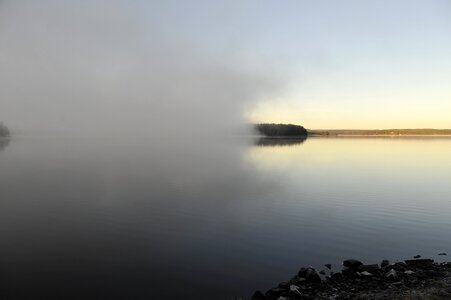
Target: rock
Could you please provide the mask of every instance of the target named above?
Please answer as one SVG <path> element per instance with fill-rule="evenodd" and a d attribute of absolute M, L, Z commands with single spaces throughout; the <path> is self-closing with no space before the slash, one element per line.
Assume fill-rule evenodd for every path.
<path fill-rule="evenodd" d="M 390 264 L 389 260 L 383 260 L 381 263 L 381 267 L 383 268 L 390 265 Z"/>
<path fill-rule="evenodd" d="M 406 263 L 404 262 L 396 262 L 393 266 L 393 268 L 397 271 L 405 271 L 408 267 Z"/>
<path fill-rule="evenodd" d="M 348 268 L 346 269 L 344 269 L 341 271 L 342 275 L 347 276 L 347 277 L 354 276 L 356 275 L 356 271 L 352 269 Z"/>
<path fill-rule="evenodd" d="M 331 266 L 333 265 L 330 264 L 325 264 L 324 266 L 330 270 L 331 270 Z"/>
<path fill-rule="evenodd" d="M 414 266 L 423 267 L 431 266 L 433 264 L 434 260 L 430 259 L 416 259 L 412 260 L 407 260 L 404 262 L 408 265 Z"/>
<path fill-rule="evenodd" d="M 368 272 L 374 272 L 379 270 L 380 269 L 378 264 L 372 264 L 370 265 L 362 265 L 358 267 L 358 271 L 361 272 L 367 271 Z"/>
<path fill-rule="evenodd" d="M 256 290 L 251 298 L 251 300 L 264 300 L 268 299 L 266 297 L 261 291 L 257 290 L 257 292 Z"/>
<path fill-rule="evenodd" d="M 276 296 L 280 296 L 284 294 L 284 293 L 287 294 L 287 289 L 282 288 L 278 287 L 277 288 L 273 288 L 267 291 L 265 295 L 267 297 L 271 298 Z"/>
<path fill-rule="evenodd" d="M 311 267 L 306 267 L 308 268 L 301 268 L 298 273 L 298 276 L 302 278 L 305 278 L 306 281 L 312 283 L 321 283 L 321 278 L 320 276 L 315 269 Z"/>
<path fill-rule="evenodd" d="M 367 271 L 364 271 L 360 273 L 362 276 L 369 277 L 374 275 L 372 274 L 371 273 Z"/>
<path fill-rule="evenodd" d="M 278 300 L 288 300 L 288 298 L 287 297 L 280 296 L 280 297 L 276 299 Z"/>
<path fill-rule="evenodd" d="M 411 270 L 408 270 L 404 272 L 404 274 L 409 275 L 411 275 L 415 273 L 415 272 Z"/>
<path fill-rule="evenodd" d="M 416 259 L 421 258 L 421 255 L 416 255 L 412 258 Z"/>
<path fill-rule="evenodd" d="M 326 272 L 323 270 L 322 270 L 318 273 L 321 275 L 326 275 Z"/>
<path fill-rule="evenodd" d="M 344 261 L 343 262 L 343 266 L 351 269 L 355 269 L 364 264 L 360 261 L 353 259 L 349 259 Z"/>
<path fill-rule="evenodd" d="M 398 276 L 396 271 L 394 269 L 390 269 L 390 271 L 389 271 L 385 274 L 385 278 L 390 279 L 388 280 L 393 280 L 393 281 L 397 280 Z"/>
<path fill-rule="evenodd" d="M 281 288 L 288 290 L 291 284 L 289 283 L 291 282 L 283 282 L 279 283 L 278 287 Z"/>
<path fill-rule="evenodd" d="M 446 253 L 442 252 L 444 253 L 440 253 L 437 255 L 441 256 L 444 256 L 448 254 Z"/>
<path fill-rule="evenodd" d="M 299 287 L 295 285 L 291 285 L 290 288 L 290 294 L 292 294 L 298 296 L 302 296 L 302 294 L 299 289 Z"/>
<path fill-rule="evenodd" d="M 330 280 L 333 281 L 337 281 L 343 278 L 343 274 L 339 273 L 335 273 L 331 275 Z"/>

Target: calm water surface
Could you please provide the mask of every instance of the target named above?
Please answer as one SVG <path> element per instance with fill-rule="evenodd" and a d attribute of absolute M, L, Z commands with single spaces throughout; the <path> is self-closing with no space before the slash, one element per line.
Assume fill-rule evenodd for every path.
<path fill-rule="evenodd" d="M 451 138 L 311 138 L 301 143 L 285 143 L 247 139 L 86 139 L 18 137 L 0 146 L 0 299 L 228 299 L 234 296 L 249 298 L 255 289 L 265 290 L 293 275 L 301 265 L 320 267 L 327 262 L 337 266 L 345 258 L 359 258 L 373 263 L 385 259 L 403 259 L 418 254 L 435 258 L 438 252 L 451 252 Z"/>

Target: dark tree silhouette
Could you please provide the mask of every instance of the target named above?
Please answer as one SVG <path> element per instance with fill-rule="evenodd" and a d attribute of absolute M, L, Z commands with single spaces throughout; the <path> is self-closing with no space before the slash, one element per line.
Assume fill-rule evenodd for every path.
<path fill-rule="evenodd" d="M 256 124 L 255 127 L 258 132 L 263 135 L 271 137 L 296 137 L 307 136 L 308 134 L 307 130 L 303 127 L 298 125 L 288 124 L 272 124 L 265 123 L 261 124 Z"/>

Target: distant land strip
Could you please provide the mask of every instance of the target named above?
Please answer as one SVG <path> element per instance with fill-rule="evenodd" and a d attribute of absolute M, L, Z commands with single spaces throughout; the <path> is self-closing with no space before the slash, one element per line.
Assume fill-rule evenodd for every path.
<path fill-rule="evenodd" d="M 384 129 L 382 130 L 308 130 L 308 134 L 311 136 L 442 136 L 451 135 L 451 129 Z"/>
<path fill-rule="evenodd" d="M 302 125 L 288 124 L 261 123 L 259 124 L 254 124 L 255 130 L 260 134 L 267 137 L 295 137 L 318 136 L 447 136 L 451 136 L 451 129 L 433 129 L 429 128 L 415 129 L 341 129 L 321 130 L 305 129 Z"/>

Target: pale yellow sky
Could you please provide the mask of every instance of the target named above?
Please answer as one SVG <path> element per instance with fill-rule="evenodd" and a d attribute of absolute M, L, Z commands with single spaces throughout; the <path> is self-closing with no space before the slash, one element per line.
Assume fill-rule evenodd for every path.
<path fill-rule="evenodd" d="M 336 72 L 317 74 L 308 79 L 299 79 L 299 86 L 294 83 L 290 93 L 276 99 L 263 99 L 249 108 L 246 113 L 246 118 L 252 122 L 289 123 L 298 124 L 311 129 L 376 129 L 399 128 L 451 128 L 451 86 L 446 82 L 451 82 L 451 71 L 433 70 L 423 66 L 423 72 L 416 74 L 407 74 L 400 66 L 391 68 L 394 73 L 390 73 L 388 68 L 384 71 L 374 72 L 370 75 L 364 74 L 364 70 L 341 70 Z"/>

